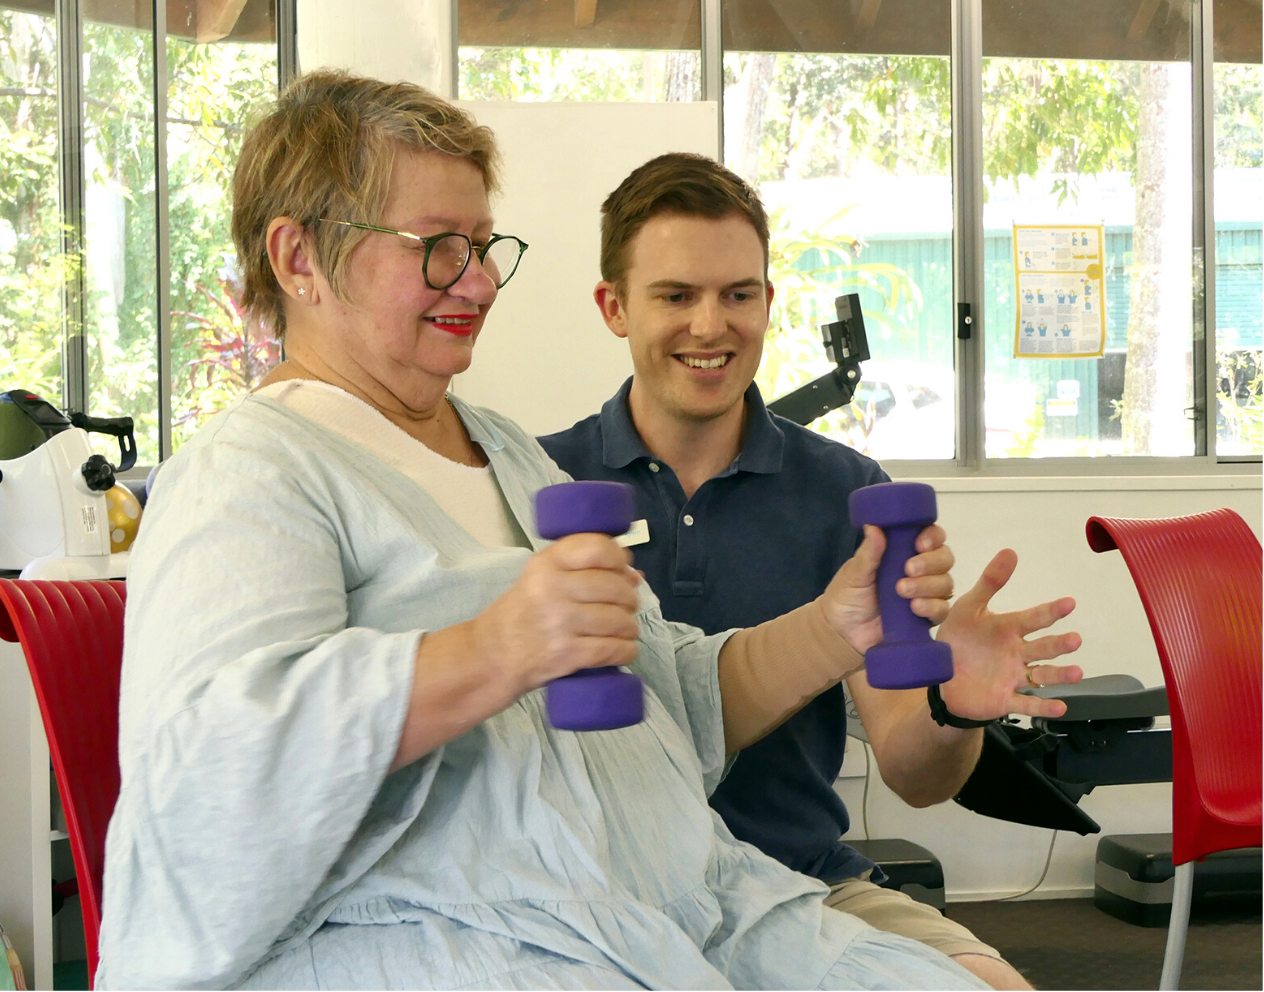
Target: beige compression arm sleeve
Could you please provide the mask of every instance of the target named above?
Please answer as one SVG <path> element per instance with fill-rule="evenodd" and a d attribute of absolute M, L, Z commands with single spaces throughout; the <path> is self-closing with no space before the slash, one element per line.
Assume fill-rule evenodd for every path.
<path fill-rule="evenodd" d="M 718 667 L 726 747 L 730 755 L 764 737 L 820 693 L 863 667 L 863 658 L 826 621 L 819 599 L 773 620 L 735 633 L 720 651 Z"/>

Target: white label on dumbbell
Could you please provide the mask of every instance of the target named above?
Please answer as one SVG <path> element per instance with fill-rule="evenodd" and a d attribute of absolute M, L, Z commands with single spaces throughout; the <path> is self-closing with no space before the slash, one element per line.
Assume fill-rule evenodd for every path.
<path fill-rule="evenodd" d="M 626 533 L 615 538 L 617 544 L 623 547 L 628 547 L 648 543 L 650 539 L 647 522 L 644 518 L 633 522 Z"/>

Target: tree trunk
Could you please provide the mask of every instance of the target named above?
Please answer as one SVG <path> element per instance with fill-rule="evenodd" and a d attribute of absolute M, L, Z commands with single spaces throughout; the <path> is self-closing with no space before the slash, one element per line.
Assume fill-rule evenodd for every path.
<path fill-rule="evenodd" d="M 1180 63 L 1153 63 L 1141 67 L 1137 135 L 1137 165 L 1134 177 L 1135 203 L 1130 280 L 1130 301 L 1122 421 L 1123 453 L 1127 455 L 1188 455 L 1192 449 L 1192 430 L 1184 409 L 1191 404 L 1191 367 L 1192 332 L 1190 224 L 1191 213 L 1189 67 Z"/>
<path fill-rule="evenodd" d="M 760 149 L 763 137 L 765 114 L 775 66 L 775 55 L 771 53 L 755 53 L 745 57 L 741 80 L 726 92 L 725 101 L 727 110 L 726 121 L 740 122 L 740 127 L 726 131 L 725 156 L 728 166 L 752 184 L 758 183 L 760 168 Z"/>
<path fill-rule="evenodd" d="M 669 102 L 690 102 L 698 99 L 699 85 L 699 57 L 697 52 L 689 51 L 672 51 L 667 53 L 666 62 L 666 76 L 664 90 L 664 101 Z"/>

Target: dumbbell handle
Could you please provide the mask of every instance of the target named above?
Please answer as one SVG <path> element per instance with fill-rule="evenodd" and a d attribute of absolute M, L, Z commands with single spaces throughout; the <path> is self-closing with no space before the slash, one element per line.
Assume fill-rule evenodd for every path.
<path fill-rule="evenodd" d="M 581 731 L 616 729 L 640 722 L 644 714 L 643 687 L 639 678 L 614 666 L 582 669 L 550 682 L 546 688 L 546 703 L 550 722 L 559 729 Z M 627 532 L 634 515 L 635 491 L 623 483 L 596 481 L 580 481 L 545 487 L 536 496 L 537 528 L 542 537 L 553 540 L 573 534 L 593 532 L 615 536 Z"/>
<path fill-rule="evenodd" d="M 877 569 L 876 583 L 883 630 L 883 641 L 869 649 L 865 656 L 867 681 L 876 688 L 903 689 L 935 685 L 950 680 L 953 672 L 951 647 L 931 638 L 929 620 L 913 613 L 911 602 L 896 591 L 897 584 L 906 574 L 906 562 L 917 554 L 915 543 L 922 530 L 937 518 L 934 488 L 921 483 L 891 482 L 863 488 L 852 493 L 848 504 L 853 526 L 874 525 L 884 528 L 888 544 Z"/>

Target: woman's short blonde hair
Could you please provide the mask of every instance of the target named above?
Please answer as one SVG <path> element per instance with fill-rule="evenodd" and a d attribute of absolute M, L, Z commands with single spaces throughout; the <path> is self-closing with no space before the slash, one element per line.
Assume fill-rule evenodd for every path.
<path fill-rule="evenodd" d="M 274 110 L 253 127 L 245 139 L 233 179 L 232 233 L 244 277 L 243 308 L 283 339 L 285 331 L 284 297 L 267 256 L 267 229 L 273 218 L 286 215 L 301 221 L 314 243 L 316 264 L 340 299 L 347 299 L 343 265 L 369 232 L 341 225 L 315 223 L 321 218 L 377 225 L 388 195 L 396 150 L 434 151 L 468 159 L 479 168 L 488 193 L 498 192 L 500 160 L 493 133 L 467 113 L 421 87 L 406 82 L 390 83 L 323 69 L 300 77 L 281 94 Z"/>

